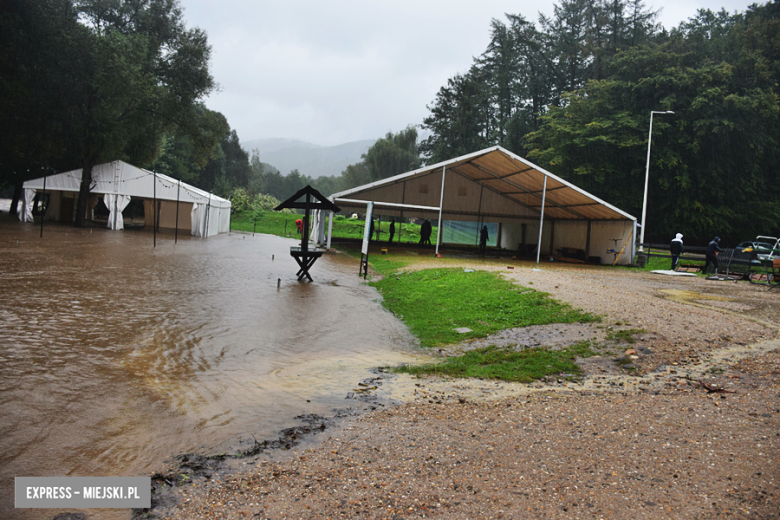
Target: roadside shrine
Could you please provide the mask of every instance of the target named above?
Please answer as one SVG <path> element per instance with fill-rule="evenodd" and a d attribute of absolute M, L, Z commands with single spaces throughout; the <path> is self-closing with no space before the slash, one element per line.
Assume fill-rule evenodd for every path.
<path fill-rule="evenodd" d="M 305 277 L 312 281 L 309 270 L 324 251 L 316 248 L 309 250 L 309 235 L 310 215 L 313 210 L 319 210 L 323 211 L 339 212 L 340 208 L 311 186 L 307 185 L 273 209 L 277 211 L 283 209 L 304 209 L 303 228 L 300 247 L 291 246 L 290 253 L 300 267 L 296 275 L 300 281 Z M 305 200 L 301 201 L 297 200 L 305 196 Z"/>

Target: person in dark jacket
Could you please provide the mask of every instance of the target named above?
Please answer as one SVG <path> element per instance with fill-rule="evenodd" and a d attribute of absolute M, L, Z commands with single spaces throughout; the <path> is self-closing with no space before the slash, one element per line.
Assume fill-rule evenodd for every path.
<path fill-rule="evenodd" d="M 395 232 L 395 224 L 394 220 L 390 222 L 389 233 L 388 243 L 392 243 Z"/>
<path fill-rule="evenodd" d="M 485 253 L 487 241 L 489 240 L 488 230 L 486 225 L 484 225 L 480 233 L 480 242 L 479 246 L 480 252 L 483 256 Z"/>
<path fill-rule="evenodd" d="M 432 225 L 430 220 L 426 219 L 422 224 L 420 230 L 420 234 L 421 236 L 420 241 L 420 245 L 431 245 L 430 239 L 432 232 Z"/>
<path fill-rule="evenodd" d="M 716 275 L 717 274 L 718 268 L 718 260 L 717 255 L 722 250 L 719 246 L 720 238 L 716 236 L 709 244 L 706 254 L 706 259 L 704 267 L 702 272 L 706 273 L 709 266 L 711 263 L 714 267 Z"/>
<path fill-rule="evenodd" d="M 680 233 L 677 233 L 675 238 L 671 241 L 670 246 L 670 251 L 672 258 L 672 265 L 671 270 L 676 271 L 680 255 L 684 253 L 682 237 L 684 236 Z"/>

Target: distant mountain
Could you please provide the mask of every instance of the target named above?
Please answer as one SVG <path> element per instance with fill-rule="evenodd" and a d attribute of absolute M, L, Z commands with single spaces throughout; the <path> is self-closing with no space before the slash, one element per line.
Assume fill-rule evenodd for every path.
<path fill-rule="evenodd" d="M 318 148 L 322 148 L 322 146 L 295 139 L 281 138 L 270 138 L 266 139 L 254 140 L 242 143 L 242 147 L 249 152 L 256 149 L 262 154 L 278 151 L 287 148 L 309 148 L 313 149 Z"/>
<path fill-rule="evenodd" d="M 273 138 L 248 141 L 242 144 L 243 148 L 250 153 L 254 150 L 258 150 L 258 155 L 261 162 L 269 164 L 279 170 L 282 175 L 287 175 L 295 168 L 302 174 L 314 178 L 325 176 L 338 176 L 350 165 L 361 161 L 361 157 L 377 140 L 363 140 L 334 146 L 326 147 L 294 139 Z"/>

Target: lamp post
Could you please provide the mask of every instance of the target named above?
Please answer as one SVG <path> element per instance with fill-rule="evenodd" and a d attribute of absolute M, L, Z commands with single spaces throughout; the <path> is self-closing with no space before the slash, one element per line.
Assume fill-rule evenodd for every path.
<path fill-rule="evenodd" d="M 640 242 L 639 251 L 643 251 L 645 224 L 649 176 L 650 157 L 652 136 L 653 118 L 653 114 L 674 114 L 674 111 L 651 111 L 648 144 L 646 168 L 646 175 L 645 180 L 642 213 L 642 218 L 640 236 Z"/>

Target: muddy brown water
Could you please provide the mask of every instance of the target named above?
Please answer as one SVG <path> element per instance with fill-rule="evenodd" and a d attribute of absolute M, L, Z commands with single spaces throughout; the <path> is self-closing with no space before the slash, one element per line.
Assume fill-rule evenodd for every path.
<path fill-rule="evenodd" d="M 155 249 L 152 234 L 142 231 L 81 230 L 47 224 L 40 238 L 40 226 L 19 223 L 5 215 L 0 218 L 0 342 L 0 518 L 29 520 L 52 519 L 59 511 L 50 509 L 13 509 L 14 476 L 142 476 L 161 469 L 172 456 L 189 452 L 212 454 L 229 452 L 251 438 L 276 439 L 281 428 L 299 425 L 293 418 L 303 412 L 331 416 L 334 410 L 367 406 L 344 396 L 362 379 L 372 376 L 371 367 L 417 359 L 412 336 L 400 322 L 381 307 L 378 294 L 357 276 L 359 262 L 342 254 L 326 255 L 312 267 L 313 284 L 298 282 L 289 249 L 295 240 L 263 235 L 226 234 L 205 239 L 180 236 L 176 245 L 172 235 L 158 236 Z M 86 510 L 88 519 L 128 519 L 129 510 Z"/>

